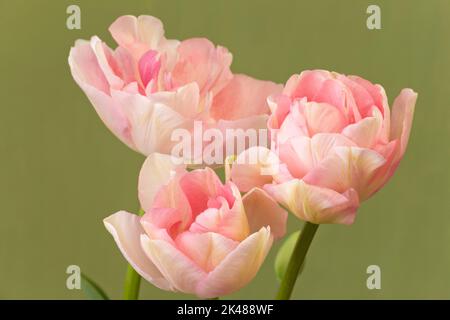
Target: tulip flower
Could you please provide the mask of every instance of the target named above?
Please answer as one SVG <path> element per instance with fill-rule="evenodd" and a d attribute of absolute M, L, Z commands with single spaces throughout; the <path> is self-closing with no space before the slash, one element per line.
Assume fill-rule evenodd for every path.
<path fill-rule="evenodd" d="M 269 98 L 269 102 L 272 112 L 268 124 L 272 139 L 272 150 L 259 147 L 250 148 L 237 157 L 236 163 L 231 170 L 231 178 L 242 192 L 256 186 L 262 187 L 280 203 L 301 219 L 316 224 L 329 223 L 350 224 L 354 222 L 359 205 L 380 189 L 394 173 L 406 150 L 412 123 L 417 94 L 412 89 L 403 89 L 394 102 L 391 113 L 385 92 L 383 88 L 357 76 L 349 76 L 321 70 L 313 70 L 292 76 L 288 81 L 281 95 L 276 95 Z M 260 169 L 263 164 L 268 167 L 277 165 L 278 171 L 271 175 L 260 175 Z M 249 158 L 256 153 L 256 158 L 260 159 L 259 163 L 246 163 L 244 159 Z M 270 163 L 261 159 L 271 159 Z"/>
<path fill-rule="evenodd" d="M 177 291 L 196 295 L 203 298 L 210 298 L 229 294 L 245 286 L 256 274 L 264 260 L 272 244 L 273 238 L 282 236 L 285 232 L 287 213 L 263 190 L 255 187 L 242 197 L 236 186 L 230 181 L 223 184 L 213 170 L 209 168 L 186 171 L 185 165 L 181 164 L 170 156 L 154 153 L 147 158 L 140 172 L 138 189 L 140 202 L 145 213 L 142 217 L 122 211 L 115 213 L 104 220 L 105 226 L 112 235 L 123 255 L 138 273 L 145 279 L 163 290 Z"/>
<path fill-rule="evenodd" d="M 233 74 L 230 69 L 232 56 L 226 48 L 214 45 L 206 38 L 195 38 L 181 41 L 166 39 L 161 21 L 151 16 L 121 16 L 108 29 L 119 46 L 113 50 L 97 37 L 92 37 L 90 41 L 78 40 L 70 51 L 69 64 L 74 79 L 87 96 L 101 119 L 112 132 L 125 144 L 146 156 L 154 152 L 170 154 L 178 141 L 174 141 L 172 135 L 175 129 L 183 129 L 192 133 L 195 121 L 199 121 L 204 129 L 212 128 L 223 131 L 227 128 L 252 129 L 265 129 L 269 111 L 266 100 L 267 96 L 281 92 L 282 86 L 268 81 L 261 81 L 242 74 Z M 186 162 L 194 162 L 199 155 L 193 153 L 184 155 Z"/>

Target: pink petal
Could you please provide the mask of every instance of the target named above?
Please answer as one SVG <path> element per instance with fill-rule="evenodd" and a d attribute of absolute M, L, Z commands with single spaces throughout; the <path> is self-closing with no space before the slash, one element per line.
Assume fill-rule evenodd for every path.
<path fill-rule="evenodd" d="M 243 202 L 248 221 L 250 228 L 250 232 L 256 232 L 263 227 L 270 227 L 270 229 L 275 238 L 279 238 L 283 237 L 286 231 L 287 216 L 287 212 L 277 204 L 277 202 L 264 191 L 258 188 L 254 188 L 247 193 L 243 198 Z"/>
<path fill-rule="evenodd" d="M 268 123 L 268 128 L 272 130 L 273 129 L 279 129 L 286 117 L 290 111 L 291 105 L 291 100 L 288 96 L 284 95 L 272 95 L 267 98 L 267 102 L 271 113 Z"/>
<path fill-rule="evenodd" d="M 154 50 L 148 50 L 140 59 L 138 65 L 139 71 L 144 87 L 146 87 L 151 80 L 157 80 L 158 76 L 161 66 L 161 62 L 158 58 L 158 52 Z"/>
<path fill-rule="evenodd" d="M 208 208 L 197 216 L 196 217 L 189 230 L 195 232 L 212 232 L 219 233 L 229 238 L 237 241 L 241 241 L 247 237 L 249 233 L 249 227 L 247 218 L 240 194 L 236 187 L 233 184 L 229 183 L 233 193 L 234 202 L 231 206 L 225 198 L 221 196 L 215 199 L 210 199 L 208 202 Z M 220 200 L 219 208 L 212 208 L 211 200 Z"/>
<path fill-rule="evenodd" d="M 286 165 L 289 171 L 292 176 L 300 179 L 311 170 L 314 166 L 314 160 L 312 156 L 311 143 L 311 138 L 302 136 L 298 136 L 296 137 L 292 137 L 287 141 L 279 146 L 278 150 L 280 161 Z"/>
<path fill-rule="evenodd" d="M 310 185 L 301 180 L 295 179 L 281 184 L 265 186 L 265 190 L 280 203 L 287 208 L 298 217 L 303 220 L 318 224 L 326 223 L 349 224 L 353 224 L 359 203 L 357 194 L 354 190 L 350 189 L 341 194 L 333 190 L 316 186 Z"/>
<path fill-rule="evenodd" d="M 228 200 L 231 207 L 234 203 L 234 198 L 230 190 L 223 186 L 219 178 L 213 170 L 208 167 L 206 168 L 192 171 L 185 175 L 180 180 L 180 185 L 186 196 L 190 204 L 192 211 L 195 216 L 208 208 L 208 199 L 221 196 Z"/>
<path fill-rule="evenodd" d="M 347 109 L 347 103 L 349 95 L 351 95 L 348 89 L 341 82 L 336 79 L 329 79 L 323 82 L 322 86 L 316 94 L 311 100 L 317 102 L 326 103 L 335 106 L 343 112 Z"/>
<path fill-rule="evenodd" d="M 195 233 L 187 231 L 181 234 L 177 237 L 176 242 L 177 248 L 187 256 L 198 266 L 206 272 L 210 272 L 220 264 L 224 258 L 238 246 L 239 242 L 230 239 L 220 234 L 211 232 L 205 233 Z"/>
<path fill-rule="evenodd" d="M 254 278 L 265 258 L 272 244 L 272 237 L 268 228 L 262 228 L 258 232 L 254 233 L 242 242 L 230 253 L 226 257 L 215 269 L 208 274 L 206 278 L 199 282 L 195 293 L 200 297 L 209 298 L 227 295 L 240 289 L 246 285 Z"/>
<path fill-rule="evenodd" d="M 348 79 L 349 79 L 361 87 L 365 89 L 367 93 L 371 96 L 373 101 L 373 105 L 376 105 L 383 114 L 385 116 L 384 110 L 385 108 L 384 104 L 384 100 L 387 100 L 384 90 L 381 86 L 375 85 L 369 81 L 360 77 L 356 76 L 349 76 Z M 371 106 L 367 104 L 362 108 L 368 111 Z M 361 112 L 364 117 L 367 113 Z"/>
<path fill-rule="evenodd" d="M 148 257 L 160 271 L 170 284 L 174 290 L 186 293 L 196 293 L 196 289 L 200 282 L 208 275 L 188 257 L 170 243 L 163 240 L 151 240 L 145 235 L 141 235 L 141 246 Z"/>
<path fill-rule="evenodd" d="M 322 87 L 324 82 L 331 77 L 331 73 L 327 71 L 323 70 L 307 70 L 298 75 L 293 75 L 287 82 L 282 93 L 294 99 L 306 97 L 308 101 L 314 101 L 313 99 Z"/>
<path fill-rule="evenodd" d="M 392 140 L 396 139 L 400 139 L 400 153 L 399 157 L 402 157 L 406 149 L 408 142 L 414 114 L 415 105 L 417 98 L 417 93 L 410 89 L 403 89 L 398 97 L 395 99 L 392 110 L 391 126 L 390 139 Z"/>
<path fill-rule="evenodd" d="M 178 172 L 184 171 L 185 165 L 177 163 L 176 159 L 168 155 L 156 153 L 154 153 L 146 158 L 140 171 L 138 187 L 139 199 L 142 207 L 146 212 L 152 208 L 155 197 L 162 187 L 167 184 L 172 177 Z"/>
<path fill-rule="evenodd" d="M 233 120 L 261 114 L 269 114 L 269 108 L 267 102 L 267 98 L 271 95 L 280 93 L 282 89 L 282 86 L 269 81 L 261 81 L 242 74 L 236 74 L 233 78 L 214 98 L 211 113 L 212 117 L 216 119 Z"/>
<path fill-rule="evenodd" d="M 136 149 L 142 154 L 147 155 L 156 152 L 170 154 L 177 142 L 171 137 L 175 129 L 184 129 L 192 131 L 193 121 L 185 118 L 169 106 L 158 102 L 153 99 L 137 94 L 132 94 L 121 91 L 112 91 L 113 100 L 119 103 L 130 125 L 130 134 Z"/>
<path fill-rule="evenodd" d="M 124 257 L 142 277 L 159 288 L 165 290 L 173 290 L 171 284 L 167 281 L 159 270 L 147 256 L 142 249 L 140 242 L 140 238 L 144 233 L 139 221 L 140 221 L 139 216 L 122 211 L 120 211 L 104 219 L 104 224 L 107 229 L 112 235 Z"/>
<path fill-rule="evenodd" d="M 326 103 L 319 103 L 311 102 L 304 105 L 303 114 L 306 119 L 306 123 L 309 131 L 310 136 L 311 136 L 317 133 L 340 133 L 342 129 L 346 126 L 347 122 L 345 117 L 342 113 L 336 106 Z"/>
<path fill-rule="evenodd" d="M 364 149 L 357 147 L 334 147 L 335 153 L 323 161 L 314 169 L 307 174 L 303 179 L 306 183 L 331 189 L 336 191 L 342 193 L 349 189 L 355 189 L 362 201 L 366 199 L 368 189 L 370 180 L 378 168 L 386 162 L 385 158 L 375 151 L 368 149 Z"/>
<path fill-rule="evenodd" d="M 282 163 L 286 164 L 289 171 L 294 177 L 301 179 L 309 172 L 315 168 L 324 159 L 334 152 L 334 148 L 340 146 L 355 146 L 355 144 L 350 140 L 339 134 L 320 133 L 313 136 L 313 138 L 303 137 L 293 137 L 279 147 L 279 156 Z"/>
<path fill-rule="evenodd" d="M 112 36 L 119 45 L 124 48 L 133 53 L 133 56 L 137 59 L 150 49 L 157 49 L 159 44 L 164 40 L 164 31 L 162 22 L 157 18 L 150 16 L 141 16 L 137 17 L 129 15 L 119 17 L 115 22 L 113 22 L 109 28 Z"/>
<path fill-rule="evenodd" d="M 232 78 L 232 74 L 229 68 L 232 61 L 232 56 L 227 49 L 220 46 L 216 48 L 207 38 L 193 38 L 181 42 L 178 48 L 179 58 L 172 72 L 172 79 L 175 86 L 181 86 L 191 82 L 196 82 L 200 89 L 201 95 L 203 96 L 210 91 L 215 94 L 221 90 Z"/>
<path fill-rule="evenodd" d="M 94 107 L 98 115 L 108 128 L 123 142 L 131 148 L 137 150 L 131 138 L 129 130 L 129 124 L 127 119 L 121 108 L 120 104 L 109 95 L 110 90 L 108 82 L 89 43 L 85 41 L 77 41 L 74 47 L 70 50 L 69 63 L 73 77 L 77 83 L 85 93 L 88 98 Z"/>
<path fill-rule="evenodd" d="M 254 187 L 261 187 L 266 184 L 272 182 L 274 173 L 275 175 L 278 171 L 278 165 L 279 163 L 278 158 L 275 153 L 268 149 L 263 147 L 252 147 L 239 154 L 232 166 L 230 175 L 232 180 L 241 192 L 246 192 L 250 190 Z"/>
<path fill-rule="evenodd" d="M 114 89 L 120 89 L 123 87 L 124 83 L 117 73 L 118 73 L 118 66 L 113 56 L 112 50 L 103 43 L 98 37 L 94 36 L 91 40 L 90 44 L 93 52 L 97 59 L 98 64 L 106 78 L 108 82 L 110 87 Z"/>
<path fill-rule="evenodd" d="M 350 125 L 345 128 L 341 133 L 356 143 L 360 147 L 366 148 L 370 148 L 374 146 L 382 138 L 380 137 L 383 121 L 381 113 L 378 109 L 374 109 L 374 116 L 365 118 L 356 123 Z"/>

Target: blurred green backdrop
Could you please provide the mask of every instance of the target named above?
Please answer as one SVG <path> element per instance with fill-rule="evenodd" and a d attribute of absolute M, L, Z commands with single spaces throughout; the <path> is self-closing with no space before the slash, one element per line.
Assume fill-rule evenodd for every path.
<path fill-rule="evenodd" d="M 67 265 L 75 264 L 100 283 L 113 298 L 121 298 L 125 262 L 102 223 L 103 218 L 120 209 L 137 210 L 136 179 L 143 158 L 120 143 L 102 124 L 87 99 L 71 78 L 67 62 L 68 52 L 75 40 L 97 35 L 114 46 L 107 29 L 112 21 L 122 14 L 151 14 L 163 20 L 168 38 L 182 39 L 195 36 L 204 36 L 228 48 L 234 55 L 233 71 L 284 83 L 290 75 L 305 69 L 322 68 L 349 74 L 357 74 L 385 86 L 391 103 L 402 87 L 415 88 L 419 96 L 408 152 L 395 176 L 385 188 L 361 207 L 356 223 L 352 227 L 325 225 L 320 227 L 307 260 L 307 265 L 294 293 L 295 298 L 389 299 L 396 298 L 450 298 L 450 40 L 450 1 L 446 0 L 314 0 L 270 1 L 264 0 L 176 1 L 164 0 L 90 1 L 46 0 L 0 0 L 1 72 L 0 162 L 0 298 L 83 299 L 81 291 L 65 289 Z M 273 271 L 273 260 L 277 244 L 252 284 L 228 298 L 272 298 L 277 287 Z M 382 30 L 369 31 L 366 26 L 368 4 L 379 4 L 382 15 Z M 81 8 L 82 30 L 66 29 L 66 7 L 77 3 Z M 368 290 L 366 268 L 373 263 L 382 268 L 382 290 Z M 143 282 L 141 298 L 151 299 L 191 297 L 161 291 Z M 291 218 L 290 230 L 297 229 L 301 223 Z"/>

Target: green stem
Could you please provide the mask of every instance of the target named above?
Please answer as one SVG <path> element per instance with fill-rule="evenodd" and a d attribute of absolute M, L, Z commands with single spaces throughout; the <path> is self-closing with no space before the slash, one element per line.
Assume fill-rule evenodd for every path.
<path fill-rule="evenodd" d="M 124 299 L 127 300 L 138 300 L 140 287 L 141 277 L 134 269 L 130 264 L 128 264 L 125 278 L 124 293 Z M 139 209 L 139 211 L 138 215 L 141 216 L 145 213 L 142 209 Z"/>
<path fill-rule="evenodd" d="M 306 221 L 298 238 L 295 246 L 289 261 L 286 271 L 279 288 L 276 298 L 278 300 L 289 300 L 291 295 L 301 267 L 303 263 L 310 245 L 318 227 L 318 225 Z"/>
<path fill-rule="evenodd" d="M 138 300 L 140 285 L 141 276 L 135 271 L 131 265 L 128 265 L 125 279 L 124 298 L 126 300 Z"/>

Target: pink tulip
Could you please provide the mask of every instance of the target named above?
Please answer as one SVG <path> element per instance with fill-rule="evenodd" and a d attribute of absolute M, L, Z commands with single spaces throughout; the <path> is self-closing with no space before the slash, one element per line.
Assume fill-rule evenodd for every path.
<path fill-rule="evenodd" d="M 78 40 L 70 51 L 69 63 L 73 77 L 88 97 L 100 117 L 109 129 L 123 142 L 133 149 L 145 155 L 155 152 L 170 154 L 175 142 L 170 138 L 174 129 L 181 128 L 192 132 L 194 120 L 201 121 L 204 128 L 227 128 L 256 129 L 265 128 L 269 110 L 266 99 L 271 94 L 280 93 L 283 87 L 268 81 L 260 81 L 242 74 L 233 75 L 230 69 L 232 56 L 225 47 L 215 47 L 208 39 L 196 38 L 181 41 L 165 39 L 162 22 L 151 16 L 121 16 L 108 28 L 119 46 L 113 51 L 95 35 L 90 41 Z"/>
<path fill-rule="evenodd" d="M 392 176 L 405 152 L 410 132 L 417 95 L 412 89 L 403 89 L 394 102 L 392 113 L 389 108 L 387 98 L 383 88 L 359 77 L 343 75 L 321 70 L 303 72 L 290 78 L 281 95 L 272 96 L 268 101 L 272 111 L 268 124 L 272 137 L 272 150 L 257 147 L 247 150 L 238 156 L 236 163 L 231 170 L 231 178 L 242 192 L 254 186 L 262 187 L 280 203 L 301 219 L 314 223 L 330 223 L 353 224 L 359 204 L 377 192 Z M 260 159 L 273 160 L 250 164 L 244 160 L 253 154 L 260 154 Z M 277 166 L 278 171 L 271 175 L 261 176 L 260 169 L 264 166 L 268 168 Z"/>
<path fill-rule="evenodd" d="M 105 226 L 113 236 L 123 255 L 141 276 L 161 289 L 189 293 L 205 298 L 226 295 L 243 287 L 255 276 L 272 244 L 273 237 L 282 237 L 285 232 L 287 213 L 261 189 L 254 188 L 242 198 L 236 186 L 231 182 L 222 184 L 215 172 L 208 168 L 187 172 L 184 165 L 177 165 L 171 156 L 154 153 L 147 158 L 141 170 L 139 178 L 139 199 L 146 214 L 141 218 L 136 215 L 122 211 L 114 214 L 104 220 Z"/>

